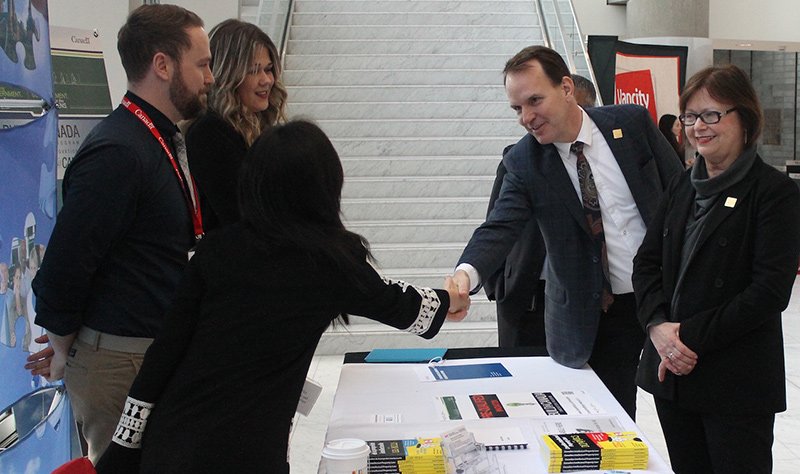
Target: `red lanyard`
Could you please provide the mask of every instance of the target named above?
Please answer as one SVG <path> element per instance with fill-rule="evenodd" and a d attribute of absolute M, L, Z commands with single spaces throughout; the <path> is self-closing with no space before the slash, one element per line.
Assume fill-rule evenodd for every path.
<path fill-rule="evenodd" d="M 127 97 L 123 97 L 121 104 L 143 122 L 158 141 L 166 153 L 177 176 L 193 222 L 195 237 L 198 241 L 202 238 L 203 234 L 202 220 L 198 193 L 194 179 L 190 176 L 193 189 L 196 201 L 194 205 L 192 199 L 189 193 L 186 184 L 173 155 L 162 136 L 146 113 L 137 105 L 130 101 Z"/>

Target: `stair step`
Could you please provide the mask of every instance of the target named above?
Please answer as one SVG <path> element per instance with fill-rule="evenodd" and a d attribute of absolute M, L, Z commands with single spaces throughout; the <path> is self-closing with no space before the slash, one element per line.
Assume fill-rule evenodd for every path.
<path fill-rule="evenodd" d="M 487 14 L 483 11 L 465 12 L 354 12 L 336 12 L 314 13 L 295 12 L 293 16 L 293 27 L 306 26 L 330 25 L 343 26 L 396 26 L 400 25 L 463 26 L 489 25 L 497 27 L 514 26 L 539 26 L 539 20 L 532 3 L 531 8 L 524 12 L 498 12 Z"/>
<path fill-rule="evenodd" d="M 538 25 L 512 25 L 500 27 L 496 26 L 470 25 L 371 25 L 354 27 L 349 25 L 340 26 L 336 25 L 318 25 L 314 26 L 292 25 L 289 36 L 291 40 L 307 40 L 312 39 L 316 41 L 339 40 L 372 40 L 378 38 L 385 40 L 404 40 L 412 38 L 430 41 L 453 40 L 467 41 L 500 39 L 506 41 L 511 39 L 524 40 L 529 40 L 540 31 Z"/>
<path fill-rule="evenodd" d="M 342 198 L 380 198 L 403 197 L 489 197 L 494 180 L 494 176 L 445 176 L 439 177 L 400 176 L 396 177 L 380 177 L 346 178 L 342 194 Z"/>
<path fill-rule="evenodd" d="M 499 119 L 516 125 L 516 116 L 507 101 L 479 102 L 475 101 L 469 102 L 442 101 L 438 102 L 380 102 L 380 97 L 376 94 L 374 102 L 360 102 L 356 103 L 340 102 L 329 102 L 323 107 L 315 103 L 294 103 L 288 105 L 287 111 L 290 116 L 298 116 L 310 117 L 316 120 L 377 119 L 404 119 L 409 120 L 432 119 L 469 119 L 476 120 Z"/>
<path fill-rule="evenodd" d="M 503 77 L 501 69 L 476 69 L 468 73 L 462 70 L 452 69 L 433 72 L 422 69 L 377 69 L 321 70 L 317 69 L 299 70 L 288 70 L 284 72 L 283 77 L 284 83 L 289 87 L 297 85 L 365 85 L 388 84 L 438 85 L 449 84 L 472 84 L 476 85 L 493 84 L 503 84 Z"/>
<path fill-rule="evenodd" d="M 353 119 L 346 120 L 316 120 L 316 122 L 328 136 L 343 139 L 356 137 L 361 138 L 383 138 L 388 139 L 409 137 L 422 139 L 428 137 L 470 137 L 474 138 L 482 136 L 506 136 L 515 132 L 520 128 L 516 122 L 507 119 Z"/>
<path fill-rule="evenodd" d="M 523 13 L 531 11 L 534 3 L 528 0 L 437 0 L 400 1 L 394 0 L 307 0 L 296 2 L 295 13 L 363 13 L 372 12 L 376 13 L 391 12 L 455 12 L 459 11 L 474 12 L 488 12 L 495 11 Z"/>
<path fill-rule="evenodd" d="M 386 102 L 435 102 L 442 101 L 465 102 L 473 101 L 478 102 L 502 102 L 508 107 L 507 97 L 503 85 L 501 83 L 488 85 L 335 85 L 319 85 L 315 86 L 297 85 L 287 86 L 290 98 L 288 107 L 292 109 L 296 105 L 309 103 L 311 107 L 321 108 L 323 104 L 374 102 L 376 97 Z"/>
<path fill-rule="evenodd" d="M 298 54 L 286 56 L 285 69 L 290 70 L 321 69 L 403 69 L 408 68 L 429 70 L 450 69 L 457 69 L 471 71 L 478 65 L 482 69 L 490 69 L 501 71 L 510 57 L 506 54 L 414 54 L 371 54 L 365 51 L 359 54 Z"/>
<path fill-rule="evenodd" d="M 362 156 L 412 156 L 423 155 L 446 156 L 487 155 L 495 154 L 499 156 L 507 145 L 518 142 L 521 135 L 516 133 L 498 137 L 467 136 L 463 137 L 424 137 L 400 139 L 374 138 L 364 137 L 342 138 L 330 137 L 333 144 L 340 156 L 350 158 Z"/>
<path fill-rule="evenodd" d="M 406 175 L 439 177 L 449 175 L 455 171 L 466 176 L 491 176 L 495 174 L 500 160 L 501 151 L 494 155 L 484 156 L 424 156 L 380 157 L 341 158 L 345 179 L 359 177 L 402 176 Z"/>
<path fill-rule="evenodd" d="M 354 198 L 342 199 L 342 208 L 345 218 L 349 220 L 378 220 L 383 217 L 389 217 L 393 220 L 404 219 L 434 219 L 438 218 L 455 219 L 479 219 L 484 217 L 488 203 L 488 196 L 481 198 L 470 197 L 450 198 L 400 198 L 372 199 Z"/>
<path fill-rule="evenodd" d="M 364 236 L 371 243 L 420 243 L 454 241 L 466 243 L 476 228 L 482 223 L 484 219 L 436 219 L 434 220 L 395 220 L 373 221 L 361 220 L 345 222 L 346 227 L 350 230 Z"/>
<path fill-rule="evenodd" d="M 390 267 L 394 269 L 444 267 L 457 264 L 465 246 L 465 242 L 453 243 L 430 243 L 405 243 L 383 244 L 373 244 L 371 248 L 377 262 L 383 267 Z"/>
<path fill-rule="evenodd" d="M 536 31 L 531 30 L 528 35 L 520 38 L 505 38 L 483 39 L 476 38 L 448 39 L 422 39 L 411 35 L 406 31 L 407 36 L 391 39 L 383 39 L 379 36 L 372 39 L 365 39 L 329 38 L 322 41 L 318 39 L 306 39 L 294 38 L 289 43 L 287 50 L 288 54 L 350 54 L 367 51 L 373 54 L 396 54 L 400 53 L 429 54 L 497 54 L 507 51 L 509 58 L 525 47 L 538 44 L 543 45 L 543 41 Z"/>

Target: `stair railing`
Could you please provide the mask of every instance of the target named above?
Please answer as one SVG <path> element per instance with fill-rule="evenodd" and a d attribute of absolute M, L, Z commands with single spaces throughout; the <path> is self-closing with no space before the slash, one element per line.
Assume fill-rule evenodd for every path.
<path fill-rule="evenodd" d="M 557 51 L 564 57 L 571 72 L 583 75 L 590 79 L 597 90 L 598 86 L 596 79 L 586 48 L 576 16 L 572 0 L 536 0 L 537 9 L 542 27 L 544 44 Z M 598 105 L 603 105 L 601 96 L 597 94 Z"/>
<path fill-rule="evenodd" d="M 283 62 L 289 37 L 289 29 L 291 24 L 295 1 L 293 0 L 259 0 L 256 17 L 256 24 L 272 38 Z"/>

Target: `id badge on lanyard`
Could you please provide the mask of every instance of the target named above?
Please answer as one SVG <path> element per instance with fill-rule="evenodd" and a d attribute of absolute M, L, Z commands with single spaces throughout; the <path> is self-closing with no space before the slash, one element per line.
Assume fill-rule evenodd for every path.
<path fill-rule="evenodd" d="M 188 188 L 180 171 L 177 163 L 170 149 L 150 118 L 139 106 L 130 101 L 127 97 L 123 97 L 121 104 L 138 118 L 146 126 L 162 147 L 167 155 L 179 181 L 182 192 L 192 219 L 195 238 L 195 245 L 188 251 L 188 259 L 192 258 L 195 252 L 196 245 L 203 237 L 202 217 L 200 208 L 199 197 L 194 179 L 190 176 L 192 189 L 197 197 L 195 203 L 189 194 Z"/>

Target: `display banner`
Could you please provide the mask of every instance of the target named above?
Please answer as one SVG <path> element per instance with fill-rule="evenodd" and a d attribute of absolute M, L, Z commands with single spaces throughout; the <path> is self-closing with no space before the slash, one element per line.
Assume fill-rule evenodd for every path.
<path fill-rule="evenodd" d="M 605 104 L 634 103 L 647 107 L 656 124 L 661 115 L 668 114 L 679 115 L 679 97 L 685 83 L 688 47 L 629 43 L 617 40 L 616 37 L 589 35 L 588 49 L 601 96 Z"/>
<path fill-rule="evenodd" d="M 77 433 L 74 428 L 75 424 L 69 404 L 69 400 L 64 390 L 45 389 L 28 395 L 13 404 L 12 412 L 4 418 L 0 418 L 0 429 L 5 428 L 4 423 L 15 422 L 17 432 L 10 435 L 17 440 L 11 447 L 0 452 L 0 473 L 37 474 L 48 474 L 73 457 L 69 447 L 77 444 Z M 0 438 L 9 433 L 0 431 Z M 0 441 L 12 442 L 12 439 L 6 438 Z"/>
<path fill-rule="evenodd" d="M 93 127 L 112 111 L 112 105 L 102 50 L 101 39 L 97 31 L 55 26 L 50 26 L 53 79 L 55 100 L 59 111 L 57 173 L 57 198 L 59 211 L 62 204 L 62 183 L 65 171 L 83 141 Z"/>
<path fill-rule="evenodd" d="M 51 74 L 50 47 L 47 4 L 46 0 L 1 0 L 0 5 L 0 61 L 0 80 L 5 83 L 25 88 L 49 104 L 53 104 L 53 91 Z"/>
<path fill-rule="evenodd" d="M 23 125 L 0 130 L 0 231 L 0 309 L 2 313 L 0 324 L 0 390 L 0 410 L 35 389 L 47 384 L 40 376 L 32 377 L 23 367 L 28 355 L 44 348 L 33 340 L 44 332 L 42 328 L 34 324 L 35 314 L 35 299 L 30 286 L 42 260 L 55 222 L 56 196 L 56 176 L 55 172 L 57 112 L 52 108 L 47 114 Z"/>
<path fill-rule="evenodd" d="M 615 82 L 615 103 L 636 103 L 649 109 L 651 115 L 656 123 L 661 115 L 666 114 L 680 115 L 679 111 L 680 85 L 680 65 L 678 57 L 645 56 L 625 54 L 617 51 Z"/>
<path fill-rule="evenodd" d="M 658 119 L 652 75 L 651 70 L 639 70 L 641 71 L 625 72 L 616 74 L 615 85 L 615 104 L 622 104 L 631 103 L 643 106 L 648 109 L 653 120 L 657 123 Z"/>
<path fill-rule="evenodd" d="M 0 473 L 46 473 L 73 457 L 74 423 L 68 401 L 59 382 L 57 388 L 40 376 L 32 376 L 24 368 L 27 356 L 46 347 L 34 341 L 45 331 L 35 324 L 35 298 L 31 286 L 46 251 L 48 241 L 54 227 L 57 210 L 56 189 L 56 168 L 58 112 L 54 106 L 53 79 L 50 57 L 50 39 L 46 0 L 1 0 L 0 5 L 0 97 L 1 108 L 0 124 L 0 449 Z"/>

